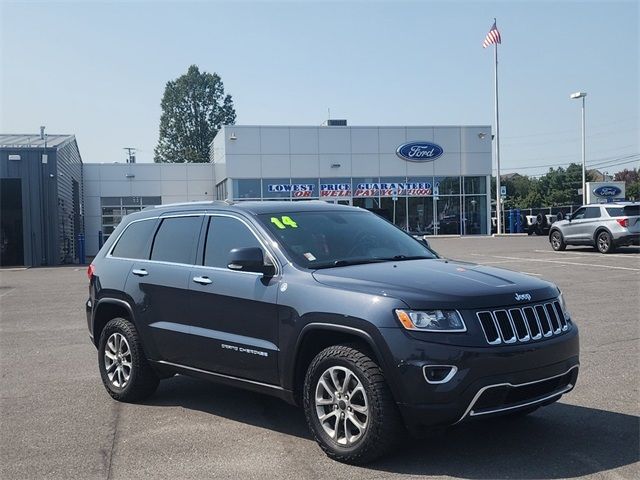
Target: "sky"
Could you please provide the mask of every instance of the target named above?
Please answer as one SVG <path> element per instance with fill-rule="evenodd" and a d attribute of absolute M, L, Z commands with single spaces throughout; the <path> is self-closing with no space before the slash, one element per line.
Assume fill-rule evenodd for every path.
<path fill-rule="evenodd" d="M 572 91 L 586 91 L 587 164 L 608 172 L 639 166 L 640 141 L 639 116 L 639 2 L 512 1 L 499 3 L 414 1 L 322 2 L 181 2 L 9 2 L 0 0 L 0 133 L 37 133 L 43 124 L 49 133 L 75 133 L 84 162 L 124 162 L 124 147 L 137 147 L 137 162 L 151 162 L 158 137 L 160 103 L 166 82 L 184 74 L 191 63 L 222 76 L 226 92 L 233 96 L 239 125 L 320 125 L 327 117 L 348 119 L 349 125 L 492 125 L 494 112 L 493 48 L 482 49 L 482 42 L 496 16 L 503 43 L 499 47 L 500 138 L 502 172 L 538 175 L 553 167 L 581 161 L 580 101 L 568 99 Z"/>

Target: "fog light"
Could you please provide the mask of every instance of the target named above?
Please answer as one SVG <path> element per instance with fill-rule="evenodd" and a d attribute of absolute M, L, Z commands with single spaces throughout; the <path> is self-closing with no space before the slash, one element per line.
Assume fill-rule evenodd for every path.
<path fill-rule="evenodd" d="M 423 367 L 423 373 L 426 381 L 430 384 L 441 384 L 449 382 L 457 372 L 457 367 L 448 365 L 427 365 Z"/>

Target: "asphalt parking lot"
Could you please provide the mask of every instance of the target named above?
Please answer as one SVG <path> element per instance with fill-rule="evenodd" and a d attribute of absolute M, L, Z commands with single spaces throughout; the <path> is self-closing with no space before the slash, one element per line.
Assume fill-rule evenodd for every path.
<path fill-rule="evenodd" d="M 522 419 L 485 421 L 461 425 L 423 440 L 408 439 L 397 454 L 365 467 L 353 467 L 330 461 L 309 436 L 302 412 L 274 398 L 178 376 L 163 382 L 155 395 L 142 405 L 118 404 L 105 393 L 98 373 L 95 349 L 88 340 L 83 304 L 88 290 L 85 268 L 71 267 L 0 271 L 1 478 L 119 479 L 136 478 L 258 478 L 317 479 L 446 478 L 482 479 L 639 478 L 640 290 L 640 249 L 629 248 L 606 256 L 587 248 L 571 248 L 565 252 L 553 252 L 544 237 L 509 238 L 439 238 L 430 242 L 443 256 L 520 271 L 556 282 L 564 293 L 572 315 L 581 330 L 581 373 L 575 390 L 555 404 Z"/>

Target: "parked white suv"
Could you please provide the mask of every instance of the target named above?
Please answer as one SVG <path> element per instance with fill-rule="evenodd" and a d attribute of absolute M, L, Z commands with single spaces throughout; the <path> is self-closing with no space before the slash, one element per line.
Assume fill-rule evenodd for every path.
<path fill-rule="evenodd" d="M 640 245 L 640 202 L 617 202 L 597 205 L 585 205 L 572 214 L 567 214 L 564 220 L 558 221 L 553 224 L 549 233 L 549 240 L 553 249 L 557 251 L 564 250 L 567 245 L 588 245 L 593 246 L 602 253 L 611 253 L 616 247 L 628 245 Z"/>

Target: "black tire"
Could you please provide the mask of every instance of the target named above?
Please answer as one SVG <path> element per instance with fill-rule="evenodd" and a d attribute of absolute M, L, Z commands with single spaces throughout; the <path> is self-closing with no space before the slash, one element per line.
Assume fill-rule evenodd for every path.
<path fill-rule="evenodd" d="M 611 234 L 607 231 L 602 230 L 596 236 L 596 240 L 595 245 L 596 249 L 601 253 L 606 254 L 613 252 L 615 248 Z"/>
<path fill-rule="evenodd" d="M 102 332 L 99 340 L 98 357 L 99 368 L 102 380 L 107 392 L 116 400 L 123 402 L 135 402 L 145 399 L 155 392 L 159 383 L 159 378 L 146 359 L 136 328 L 131 322 L 123 318 L 114 318 L 107 323 Z M 115 369 L 122 365 L 123 372 L 130 371 L 126 381 L 122 381 L 122 385 L 117 385 L 118 381 L 110 379 L 109 375 L 115 371 L 112 367 L 108 370 L 105 351 L 108 347 L 111 355 L 113 343 L 106 345 L 112 339 L 119 339 L 118 334 L 126 340 L 128 354 L 122 355 L 120 360 L 113 361 L 111 366 L 116 365 Z M 129 363 L 130 367 L 126 367 L 125 363 Z"/>
<path fill-rule="evenodd" d="M 315 357 L 307 370 L 303 389 L 303 405 L 308 425 L 316 441 L 329 457 L 338 461 L 351 464 L 364 464 L 390 452 L 398 444 L 404 429 L 398 409 L 384 378 L 382 371 L 378 364 L 354 345 L 337 345 L 326 348 Z M 338 420 L 349 414 L 343 406 L 316 407 L 316 388 L 320 388 L 319 381 L 332 367 L 345 368 L 351 371 L 364 389 L 368 411 L 366 419 L 366 427 L 362 430 L 359 438 L 350 445 L 338 443 L 340 430 L 348 437 L 344 428 L 347 424 L 347 420 Z M 322 425 L 317 408 L 325 408 L 331 413 L 335 408 L 336 440 L 332 438 Z M 356 395 L 354 392 L 352 405 L 356 405 Z M 334 394 L 330 394 L 331 398 L 335 398 Z"/>
<path fill-rule="evenodd" d="M 536 220 L 537 224 L 540 228 L 544 228 L 544 227 L 547 223 L 547 219 L 545 214 L 539 213 L 538 215 L 537 213 Z"/>
<path fill-rule="evenodd" d="M 553 230 L 550 235 L 550 242 L 553 250 L 558 251 L 564 251 L 567 246 L 563 239 L 561 232 L 558 230 Z"/>
<path fill-rule="evenodd" d="M 557 214 L 557 221 L 562 221 L 564 219 L 564 215 L 562 211 L 559 211 Z"/>

